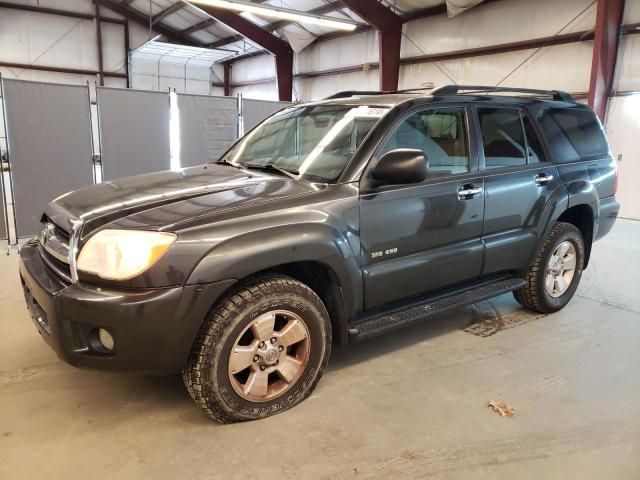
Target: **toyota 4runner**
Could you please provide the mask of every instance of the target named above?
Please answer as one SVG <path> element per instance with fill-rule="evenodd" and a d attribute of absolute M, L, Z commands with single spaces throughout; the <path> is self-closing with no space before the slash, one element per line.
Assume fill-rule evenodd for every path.
<path fill-rule="evenodd" d="M 601 125 L 592 111 L 562 92 L 486 87 L 444 86 L 429 92 L 343 92 L 325 100 L 287 107 L 270 117 L 237 141 L 218 162 L 176 171 L 160 172 L 98 184 L 62 195 L 45 208 L 41 235 L 25 244 L 20 251 L 20 274 L 28 307 L 40 334 L 65 362 L 81 367 L 163 374 L 181 372 L 190 395 L 206 414 L 222 422 L 255 419 L 286 410 L 312 394 L 327 364 L 331 347 L 378 334 L 437 313 L 508 292 L 524 307 L 548 314 L 568 304 L 589 261 L 592 243 L 610 231 L 620 208 L 616 200 L 617 171 Z"/>

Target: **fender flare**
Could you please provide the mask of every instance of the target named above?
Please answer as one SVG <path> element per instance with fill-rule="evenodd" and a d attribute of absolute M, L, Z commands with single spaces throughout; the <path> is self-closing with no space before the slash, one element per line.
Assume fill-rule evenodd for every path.
<path fill-rule="evenodd" d="M 315 262 L 321 264 L 332 272 L 338 280 L 344 304 L 344 313 L 338 321 L 340 330 L 345 329 L 348 319 L 353 317 L 362 306 L 362 279 L 359 260 L 344 236 L 330 226 L 317 223 L 307 223 L 273 227 L 247 232 L 227 239 L 213 247 L 201 260 L 191 273 L 187 281 L 188 285 L 209 283 L 230 279 L 239 280 L 260 272 L 298 262 Z"/>
<path fill-rule="evenodd" d="M 595 230 L 597 227 L 599 207 L 599 199 L 597 191 L 592 182 L 583 180 L 579 180 L 567 184 L 557 190 L 547 204 L 540 224 L 538 241 L 528 264 L 530 264 L 534 261 L 535 257 L 546 241 L 553 227 L 563 213 L 571 208 L 582 205 L 586 205 L 593 213 L 593 230 L 591 239 L 595 237 Z M 585 268 L 587 266 L 590 250 L 590 246 L 586 246 L 586 251 Z M 560 191 L 563 193 L 561 197 L 555 194 Z"/>

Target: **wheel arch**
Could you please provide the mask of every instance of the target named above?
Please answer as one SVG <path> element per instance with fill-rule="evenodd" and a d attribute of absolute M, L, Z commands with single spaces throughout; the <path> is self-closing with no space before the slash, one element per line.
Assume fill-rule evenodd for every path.
<path fill-rule="evenodd" d="M 585 203 L 572 206 L 567 209 L 557 218 L 556 222 L 563 222 L 571 224 L 577 227 L 580 231 L 582 235 L 584 243 L 585 251 L 584 265 L 583 268 L 587 267 L 589 261 L 593 240 L 595 220 L 593 207 Z"/>
<path fill-rule="evenodd" d="M 353 317 L 362 303 L 362 280 L 359 261 L 347 241 L 332 228 L 311 224 L 303 227 L 299 225 L 290 228 L 251 232 L 235 237 L 216 246 L 201 260 L 190 276 L 188 284 L 200 284 L 229 279 L 234 279 L 234 283 L 218 297 L 213 306 L 227 295 L 231 289 L 237 288 L 248 279 L 272 273 L 285 274 L 306 284 L 322 299 L 330 315 L 333 331 L 334 344 L 341 345 L 347 342 L 347 320 Z"/>

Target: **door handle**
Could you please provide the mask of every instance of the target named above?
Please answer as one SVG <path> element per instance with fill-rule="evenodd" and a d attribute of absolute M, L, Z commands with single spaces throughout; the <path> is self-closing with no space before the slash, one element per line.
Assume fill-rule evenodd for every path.
<path fill-rule="evenodd" d="M 483 187 L 475 187 L 472 185 L 463 185 L 458 191 L 458 198 L 462 200 L 470 199 L 483 191 Z"/>
<path fill-rule="evenodd" d="M 554 176 L 549 174 L 543 173 L 539 174 L 537 174 L 534 178 L 535 183 L 539 186 L 546 185 L 549 181 L 553 180 Z"/>

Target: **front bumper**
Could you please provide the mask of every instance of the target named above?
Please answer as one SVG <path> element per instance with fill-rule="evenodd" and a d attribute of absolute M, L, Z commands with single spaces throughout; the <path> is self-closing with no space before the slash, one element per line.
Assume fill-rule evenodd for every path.
<path fill-rule="evenodd" d="M 180 371 L 186 363 L 195 337 L 208 311 L 216 300 L 235 280 L 231 280 L 209 284 L 145 290 L 116 290 L 79 283 L 69 285 L 59 278 L 44 264 L 36 245 L 30 243 L 21 248 L 19 270 L 27 304 L 37 329 L 46 342 L 62 360 L 77 367 L 159 374 L 171 374 Z M 97 328 L 107 329 L 116 342 L 112 352 L 105 351 L 97 341 Z"/>

